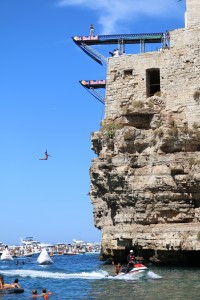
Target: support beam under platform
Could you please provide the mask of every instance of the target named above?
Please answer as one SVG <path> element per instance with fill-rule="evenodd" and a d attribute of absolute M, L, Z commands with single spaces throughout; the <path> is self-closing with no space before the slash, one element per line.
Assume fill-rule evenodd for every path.
<path fill-rule="evenodd" d="M 81 80 L 83 81 L 79 81 L 82 86 L 91 94 L 99 101 L 104 104 L 105 104 L 105 100 L 103 96 L 96 91 L 96 89 L 103 88 L 107 87 L 106 86 L 106 81 L 104 80 Z"/>

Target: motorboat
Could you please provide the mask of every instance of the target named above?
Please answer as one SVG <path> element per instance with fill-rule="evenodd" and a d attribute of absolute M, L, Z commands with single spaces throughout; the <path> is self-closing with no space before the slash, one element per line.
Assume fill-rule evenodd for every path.
<path fill-rule="evenodd" d="M 84 241 L 73 239 L 73 242 L 76 244 L 83 244 L 84 242 Z"/>
<path fill-rule="evenodd" d="M 137 278 L 146 277 L 147 274 L 149 270 L 147 267 L 140 263 L 136 263 L 132 269 L 127 272 L 124 272 L 122 269 L 122 273 L 121 271 L 117 276 L 128 276 L 126 275 L 133 277 L 133 278 Z"/>
<path fill-rule="evenodd" d="M 21 238 L 20 239 L 22 244 L 26 246 L 32 246 L 40 244 L 40 242 L 37 242 L 39 241 L 33 239 L 33 237 L 26 237 L 25 239 Z"/>
<path fill-rule="evenodd" d="M 2 252 L 1 259 L 2 260 L 6 261 L 4 260 L 9 261 L 13 260 L 13 258 L 10 253 L 8 249 L 7 248 Z"/>
<path fill-rule="evenodd" d="M 37 259 L 37 262 L 41 265 L 46 265 L 53 264 L 53 261 L 49 255 L 46 249 L 44 248 Z"/>
<path fill-rule="evenodd" d="M 86 253 L 86 249 L 82 248 L 83 249 L 78 249 L 77 254 L 85 254 Z"/>

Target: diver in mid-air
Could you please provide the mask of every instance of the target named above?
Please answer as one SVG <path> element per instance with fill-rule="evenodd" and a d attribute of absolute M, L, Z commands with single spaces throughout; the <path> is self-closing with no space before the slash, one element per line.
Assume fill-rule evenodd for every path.
<path fill-rule="evenodd" d="M 52 156 L 47 153 L 47 149 L 45 152 L 45 156 L 41 158 L 38 159 L 41 160 L 47 160 L 50 155 L 50 157 Z"/>

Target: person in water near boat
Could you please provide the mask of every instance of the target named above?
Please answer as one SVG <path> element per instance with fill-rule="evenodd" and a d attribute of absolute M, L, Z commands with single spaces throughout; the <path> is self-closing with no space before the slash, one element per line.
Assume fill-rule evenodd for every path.
<path fill-rule="evenodd" d="M 49 299 L 49 295 L 53 294 L 51 293 L 53 292 L 47 292 L 46 288 L 43 288 L 42 291 L 42 295 L 45 300 L 48 300 Z"/>
<path fill-rule="evenodd" d="M 48 299 L 48 296 L 46 288 L 43 288 L 42 291 L 42 295 L 44 299 Z"/>
<path fill-rule="evenodd" d="M 41 297 L 42 297 L 46 300 L 50 299 L 49 298 L 49 295 L 53 294 L 51 293 L 53 292 L 47 292 L 47 289 L 45 288 L 43 288 L 42 291 L 41 295 L 40 293 L 39 295 L 36 289 L 32 290 L 32 294 L 31 298 L 36 298 L 34 299 Z"/>
<path fill-rule="evenodd" d="M 21 262 L 17 261 L 16 260 L 16 265 L 24 265 L 24 261 Z"/>
<path fill-rule="evenodd" d="M 12 287 L 17 288 L 21 288 L 19 284 L 18 283 L 18 279 L 15 279 L 13 283 L 12 284 L 11 283 Z"/>
<path fill-rule="evenodd" d="M 135 262 L 136 264 L 135 254 L 134 256 L 134 251 L 132 250 L 130 250 L 129 255 L 127 257 L 127 268 L 126 273 L 130 271 L 134 266 Z"/>
<path fill-rule="evenodd" d="M 0 289 L 4 289 L 13 288 L 13 285 L 12 284 L 8 284 L 4 283 L 4 278 L 1 274 L 0 276 Z"/>
<path fill-rule="evenodd" d="M 35 289 L 33 290 L 32 291 L 32 298 L 38 298 L 37 290 Z"/>
<path fill-rule="evenodd" d="M 120 263 L 117 263 L 115 266 L 115 275 L 118 275 L 120 272 L 122 268 L 122 267 Z"/>
<path fill-rule="evenodd" d="M 0 276 L 0 289 L 3 289 L 4 287 L 4 281 L 3 276 Z"/>

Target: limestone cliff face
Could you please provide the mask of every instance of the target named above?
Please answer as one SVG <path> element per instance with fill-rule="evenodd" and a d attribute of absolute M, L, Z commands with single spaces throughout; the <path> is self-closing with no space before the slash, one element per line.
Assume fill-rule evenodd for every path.
<path fill-rule="evenodd" d="M 106 94 L 105 117 L 103 121 L 101 131 L 91 134 L 92 147 L 98 157 L 93 160 L 90 171 L 91 185 L 90 195 L 94 208 L 94 225 L 102 231 L 102 259 L 112 255 L 120 259 L 124 259 L 129 249 L 133 248 L 137 255 L 162 263 L 173 264 L 186 264 L 199 254 L 200 248 L 200 33 L 199 26 L 192 27 L 171 32 L 171 48 L 156 52 L 134 55 L 127 55 L 109 59 L 106 83 Z"/>

